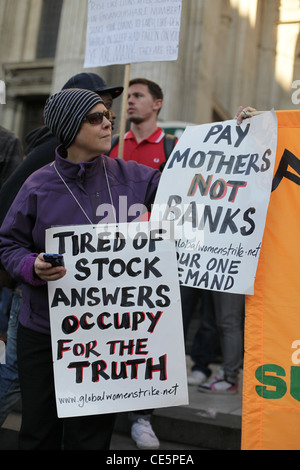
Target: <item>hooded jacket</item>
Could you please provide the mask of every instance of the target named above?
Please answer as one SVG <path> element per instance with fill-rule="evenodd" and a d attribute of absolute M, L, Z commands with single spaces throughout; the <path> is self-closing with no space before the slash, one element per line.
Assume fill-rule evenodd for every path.
<path fill-rule="evenodd" d="M 47 291 L 47 283 L 36 276 L 33 267 L 37 255 L 45 250 L 45 230 L 53 226 L 61 226 L 85 224 L 89 223 L 85 215 L 57 173 L 53 162 L 32 174 L 26 181 L 16 197 L 3 222 L 0 232 L 0 255 L 3 266 L 16 281 L 22 284 L 22 293 L 23 299 L 19 319 L 20 323 L 26 327 L 42 333 L 50 334 L 49 313 Z M 112 211 L 104 212 L 101 207 L 111 207 L 111 195 L 116 216 L 118 222 L 129 222 L 136 219 L 137 215 L 129 210 L 133 205 L 140 204 L 147 207 L 150 212 L 160 176 L 160 172 L 134 162 L 125 162 L 119 159 L 112 159 L 102 155 L 87 163 L 74 163 L 67 160 L 63 154 L 63 147 L 56 149 L 55 164 L 58 171 L 86 213 L 93 223 L 101 223 L 103 216 L 107 216 L 105 222 L 115 222 Z"/>

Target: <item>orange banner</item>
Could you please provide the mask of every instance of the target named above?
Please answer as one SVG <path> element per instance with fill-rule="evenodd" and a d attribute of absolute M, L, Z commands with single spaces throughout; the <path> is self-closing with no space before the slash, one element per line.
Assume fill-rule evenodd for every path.
<path fill-rule="evenodd" d="M 246 301 L 245 336 L 245 349 L 243 381 L 242 450 L 300 450 L 300 111 L 278 111 L 278 140 L 272 190 L 267 216 L 261 252 L 258 265 L 253 296 L 247 296 Z"/>

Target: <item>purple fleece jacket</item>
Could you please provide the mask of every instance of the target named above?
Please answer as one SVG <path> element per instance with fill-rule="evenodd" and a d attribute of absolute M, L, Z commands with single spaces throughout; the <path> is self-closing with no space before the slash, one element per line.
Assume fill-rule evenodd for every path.
<path fill-rule="evenodd" d="M 21 188 L 3 222 L 0 232 L 0 255 L 2 264 L 12 277 L 22 285 L 22 302 L 19 320 L 22 325 L 39 332 L 49 334 L 50 332 L 47 284 L 36 276 L 33 269 L 33 265 L 38 253 L 45 251 L 45 230 L 53 226 L 88 224 L 89 222 L 56 172 L 53 163 L 38 170 L 29 177 Z M 160 177 L 160 172 L 134 162 L 125 162 L 119 159 L 112 159 L 102 155 L 87 163 L 72 163 L 64 158 L 62 146 L 56 150 L 55 165 L 59 172 L 78 200 L 93 223 L 101 223 L 101 219 L 97 215 L 102 204 L 110 204 L 109 190 L 104 170 L 104 163 L 106 169 L 113 202 L 119 222 L 129 222 L 136 218 L 135 214 L 127 217 L 128 211 L 124 210 L 124 202 L 128 208 L 135 204 L 143 204 L 150 212 Z M 120 200 L 123 210 L 119 215 L 119 208 Z"/>

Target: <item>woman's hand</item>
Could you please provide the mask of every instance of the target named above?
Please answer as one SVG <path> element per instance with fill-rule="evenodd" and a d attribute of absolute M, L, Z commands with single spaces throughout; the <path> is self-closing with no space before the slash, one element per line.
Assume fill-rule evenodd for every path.
<path fill-rule="evenodd" d="M 50 263 L 45 262 L 43 256 L 44 253 L 40 253 L 37 257 L 34 263 L 34 269 L 37 276 L 41 279 L 45 281 L 52 281 L 57 280 L 65 276 L 66 272 L 66 268 L 62 266 L 53 267 Z"/>
<path fill-rule="evenodd" d="M 238 126 L 239 125 L 242 123 L 243 119 L 251 117 L 252 116 L 248 114 L 250 113 L 258 111 L 254 108 L 249 106 L 245 107 L 240 106 L 237 111 L 234 117 L 237 121 Z"/>

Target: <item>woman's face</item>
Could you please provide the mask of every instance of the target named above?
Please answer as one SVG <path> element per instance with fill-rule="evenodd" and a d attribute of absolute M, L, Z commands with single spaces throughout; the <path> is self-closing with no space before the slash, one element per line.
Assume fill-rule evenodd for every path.
<path fill-rule="evenodd" d="M 68 159 L 75 162 L 89 161 L 97 156 L 110 150 L 111 144 L 111 123 L 104 115 L 103 117 L 102 123 L 92 124 L 85 118 L 82 123 L 79 131 L 73 143 L 68 149 Z M 92 108 L 87 114 L 88 116 L 94 113 L 102 113 L 108 110 L 106 108 L 101 102 Z"/>

